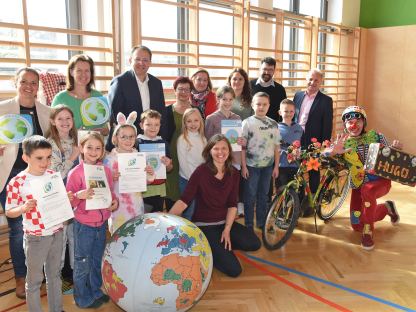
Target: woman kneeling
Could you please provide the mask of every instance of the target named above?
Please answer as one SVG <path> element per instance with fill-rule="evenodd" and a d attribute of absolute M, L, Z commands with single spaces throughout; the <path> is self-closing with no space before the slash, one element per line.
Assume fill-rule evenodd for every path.
<path fill-rule="evenodd" d="M 211 137 L 203 151 L 205 162 L 194 171 L 180 200 L 175 203 L 169 213 L 180 215 L 194 199 L 196 204 L 195 211 L 192 220 L 204 233 L 208 240 L 213 253 L 214 267 L 229 276 L 236 277 L 241 274 L 242 268 L 232 249 L 237 249 L 245 251 L 256 251 L 262 246 L 258 237 L 246 227 L 234 221 L 237 213 L 237 203 L 240 177 L 238 172 L 232 165 L 232 159 L 231 146 L 225 136 L 218 134 Z"/>

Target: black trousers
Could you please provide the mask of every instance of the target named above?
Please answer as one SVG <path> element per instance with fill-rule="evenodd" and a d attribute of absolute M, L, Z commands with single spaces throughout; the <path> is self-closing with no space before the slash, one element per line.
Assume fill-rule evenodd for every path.
<path fill-rule="evenodd" d="M 234 252 L 224 248 L 224 243 L 221 243 L 221 236 L 225 226 L 223 223 L 222 225 L 200 226 L 200 228 L 208 239 L 212 251 L 213 257 L 214 267 L 225 274 L 231 277 L 236 277 L 240 275 L 242 271 L 241 266 Z M 254 232 L 249 230 L 248 228 L 236 222 L 234 222 L 230 232 L 231 246 L 233 250 L 254 251 L 259 249 L 261 246 L 261 242 Z"/>
<path fill-rule="evenodd" d="M 158 196 L 153 196 L 149 197 L 143 198 L 144 203 L 148 205 L 152 206 L 151 212 L 162 212 L 163 210 L 164 197 Z"/>

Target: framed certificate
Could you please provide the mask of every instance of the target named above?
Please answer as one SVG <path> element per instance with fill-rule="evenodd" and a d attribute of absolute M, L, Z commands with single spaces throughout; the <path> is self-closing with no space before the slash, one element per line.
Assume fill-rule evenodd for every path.
<path fill-rule="evenodd" d="M 34 199 L 37 201 L 37 208 L 41 215 L 42 221 L 47 229 L 74 217 L 73 211 L 60 173 L 57 172 L 50 175 L 41 176 L 37 179 L 30 181 L 30 186 L 32 190 Z"/>
<path fill-rule="evenodd" d="M 139 148 L 140 152 L 145 152 L 146 154 L 146 162 L 153 167 L 155 174 L 155 179 L 166 179 L 166 166 L 162 163 L 161 158 L 166 155 L 165 154 L 165 144 L 163 143 L 152 143 L 148 144 L 139 144 Z"/>
<path fill-rule="evenodd" d="M 240 120 L 221 120 L 221 133 L 224 134 L 230 143 L 232 147 L 232 151 L 241 151 L 242 147 L 238 144 L 237 143 L 237 139 L 242 136 L 242 121 Z"/>
<path fill-rule="evenodd" d="M 89 165 L 84 163 L 84 172 L 86 184 L 87 188 L 91 188 L 94 190 L 94 194 L 92 198 L 86 200 L 86 210 L 102 209 L 109 208 L 111 204 L 112 200 L 112 196 L 107 179 L 103 165 Z"/>
<path fill-rule="evenodd" d="M 146 166 L 146 157 L 145 153 L 118 153 L 118 167 L 120 174 L 118 186 L 119 188 L 119 193 L 126 193 L 143 192 L 147 190 L 147 175 L 145 170 Z"/>

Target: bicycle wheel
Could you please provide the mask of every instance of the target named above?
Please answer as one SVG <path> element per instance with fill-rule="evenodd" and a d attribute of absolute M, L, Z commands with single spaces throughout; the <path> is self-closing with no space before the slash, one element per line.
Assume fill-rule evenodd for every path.
<path fill-rule="evenodd" d="M 262 232 L 262 237 L 265 247 L 270 250 L 278 249 L 284 245 L 291 235 L 296 225 L 300 212 L 300 206 L 298 194 L 293 189 L 289 189 L 283 197 L 283 193 L 277 194 L 272 203 L 266 219 L 265 225 Z"/>
<path fill-rule="evenodd" d="M 317 214 L 319 218 L 323 220 L 327 220 L 331 218 L 341 207 L 348 194 L 350 187 L 350 178 L 348 170 L 345 169 L 340 171 L 337 175 L 328 177 L 325 184 L 328 185 L 321 190 L 318 198 L 317 209 Z"/>

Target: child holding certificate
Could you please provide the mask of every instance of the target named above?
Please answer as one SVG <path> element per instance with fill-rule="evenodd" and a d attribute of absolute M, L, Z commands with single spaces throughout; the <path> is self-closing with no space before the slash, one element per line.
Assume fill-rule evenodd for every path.
<path fill-rule="evenodd" d="M 72 111 L 65 105 L 60 104 L 54 107 L 51 112 L 50 117 L 50 126 L 45 135 L 52 147 L 52 155 L 50 168 L 56 172 L 60 172 L 65 184 L 69 170 L 73 168 L 78 161 L 79 154 L 79 150 L 77 146 L 77 131 L 74 125 L 74 116 Z M 68 242 L 69 254 L 69 263 L 72 270 L 74 269 L 74 248 L 73 225 L 72 219 L 66 224 L 64 224 L 64 236 L 62 260 L 61 265 L 61 269 L 64 268 L 66 248 Z M 70 271 L 70 279 L 72 282 L 72 274 Z"/>
<path fill-rule="evenodd" d="M 114 130 L 112 138 L 112 143 L 114 144 L 115 148 L 105 157 L 104 164 L 110 168 L 113 174 L 114 190 L 119 200 L 119 206 L 117 210 L 113 211 L 109 220 L 109 230 L 112 235 L 122 224 L 135 217 L 144 213 L 144 207 L 143 198 L 141 192 L 125 193 L 120 193 L 119 188 L 119 178 L 120 176 L 118 155 L 124 153 L 132 153 L 137 152 L 135 146 L 135 142 L 137 135 L 137 130 L 134 124 L 136 120 L 137 114 L 134 110 L 126 119 L 125 115 L 120 112 L 117 115 L 117 125 Z M 153 166 L 146 166 L 146 171 L 150 177 L 154 174 Z"/>
<path fill-rule="evenodd" d="M 143 134 L 139 134 L 137 142 L 138 150 L 140 151 L 145 147 L 142 145 L 153 144 L 164 144 L 164 151 L 165 156 L 160 157 L 160 159 L 152 159 L 152 166 L 154 167 L 156 176 L 153 182 L 147 187 L 147 191 L 143 193 L 144 203 L 152 207 L 151 212 L 163 211 L 163 206 L 164 198 L 166 195 L 166 188 L 165 184 L 166 180 L 166 173 L 164 178 L 158 178 L 156 170 L 162 167 L 161 164 L 163 164 L 168 172 L 173 169 L 172 160 L 168 157 L 170 156 L 168 147 L 168 143 L 159 136 L 158 135 L 161 124 L 161 113 L 150 109 L 145 111 L 141 115 L 141 119 L 140 126 L 143 130 Z"/>
<path fill-rule="evenodd" d="M 42 284 L 43 276 L 43 266 L 45 270 L 47 285 L 48 307 L 49 311 L 63 311 L 62 300 L 60 270 L 61 259 L 63 243 L 63 224 L 59 223 L 50 227 L 46 227 L 40 212 L 41 208 L 37 204 L 31 183 L 37 183 L 37 179 L 45 176 L 52 175 L 53 171 L 47 169 L 50 165 L 52 149 L 51 144 L 42 136 L 36 135 L 24 140 L 22 144 L 23 152 L 22 158 L 27 164 L 27 168 L 12 179 L 7 185 L 6 216 L 12 218 L 17 218 L 23 215 L 24 243 L 27 269 L 26 282 L 26 299 L 28 311 L 42 311 L 42 307 L 40 299 L 40 288 Z M 48 183 L 49 189 L 44 189 L 44 192 L 50 191 L 51 187 Z M 73 198 L 72 194 L 68 193 L 69 200 Z"/>
<path fill-rule="evenodd" d="M 105 249 L 107 222 L 111 214 L 118 206 L 118 202 L 113 191 L 113 179 L 110 169 L 102 165 L 102 160 L 105 154 L 103 137 L 98 132 L 90 132 L 80 139 L 80 150 L 82 161 L 74 168 L 69 173 L 66 187 L 68 191 L 72 191 L 74 198 L 71 202 L 72 206 L 75 210 L 74 231 L 75 252 L 74 271 L 74 299 L 78 307 L 83 308 L 97 308 L 104 303 L 109 301 L 109 296 L 103 293 L 101 289 L 102 284 L 101 269 L 101 260 Z M 87 210 L 87 200 L 93 200 L 94 192 L 93 188 L 94 182 L 97 187 L 108 185 L 111 192 L 111 203 L 106 207 L 104 206 L 100 209 L 95 209 Z M 95 180 L 90 177 L 87 180 L 85 167 L 89 167 L 87 165 L 105 172 L 105 176 Z"/>
<path fill-rule="evenodd" d="M 185 110 L 182 121 L 183 134 L 179 136 L 177 144 L 177 149 L 179 165 L 179 186 L 181 193 L 183 193 L 190 177 L 196 168 L 204 162 L 204 159 L 202 155 L 202 151 L 207 143 L 207 141 L 204 135 L 204 125 L 202 117 L 198 109 L 196 108 L 189 108 Z M 191 220 L 194 210 L 194 202 L 192 202 L 182 214 L 182 217 Z"/>
<path fill-rule="evenodd" d="M 205 125 L 205 135 L 208 140 L 214 135 L 224 133 L 222 130 L 222 122 L 241 122 L 241 117 L 231 111 L 235 97 L 234 90 L 229 86 L 224 86 L 219 88 L 218 88 L 216 93 L 218 110 L 206 118 Z M 232 152 L 233 160 L 233 165 L 237 170 L 241 170 L 241 146 L 245 146 L 245 139 L 241 137 L 234 137 L 235 141 L 229 143 L 235 143 L 240 146 L 239 152 L 236 150 Z M 238 214 L 243 216 L 244 210 L 242 201 L 243 193 L 243 178 L 240 181 L 240 190 L 238 206 Z M 225 136 L 231 141 L 228 135 Z M 236 130 L 235 133 L 239 133 Z"/>

